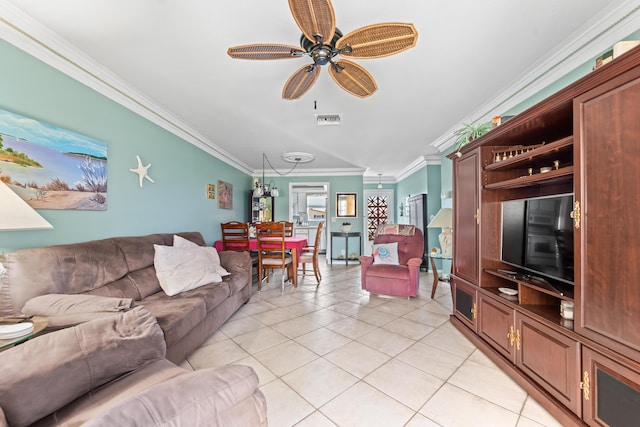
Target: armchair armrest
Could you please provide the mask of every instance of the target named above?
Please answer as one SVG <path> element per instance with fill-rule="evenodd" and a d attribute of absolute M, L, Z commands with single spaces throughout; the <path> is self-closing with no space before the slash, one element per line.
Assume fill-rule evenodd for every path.
<path fill-rule="evenodd" d="M 407 265 L 409 268 L 413 268 L 417 267 L 419 268 L 422 263 L 422 259 L 420 258 L 412 258 L 407 261 Z"/>
<path fill-rule="evenodd" d="M 359 259 L 360 263 L 363 268 L 367 267 L 373 264 L 374 260 L 373 256 L 360 256 Z"/>

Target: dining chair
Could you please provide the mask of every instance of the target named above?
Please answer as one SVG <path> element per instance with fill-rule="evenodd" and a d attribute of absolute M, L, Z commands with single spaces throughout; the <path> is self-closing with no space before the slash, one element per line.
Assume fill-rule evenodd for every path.
<path fill-rule="evenodd" d="M 221 223 L 223 250 L 238 251 L 250 251 L 249 240 L 249 232 L 247 223 L 235 221 L 229 221 L 231 222 Z"/>
<path fill-rule="evenodd" d="M 281 269 L 282 273 L 282 291 L 284 291 L 285 277 L 285 268 L 287 272 L 287 280 L 292 280 L 293 276 L 293 261 L 292 256 L 285 251 L 285 229 L 284 224 L 276 222 L 265 222 L 256 225 L 256 235 L 258 250 L 258 291 L 260 291 L 263 280 L 269 281 L 269 274 L 264 274 L 269 270 Z"/>
<path fill-rule="evenodd" d="M 252 260 L 252 266 L 258 267 L 258 256 L 256 252 L 250 250 L 249 235 L 249 226 L 247 223 L 235 221 L 229 221 L 231 222 L 221 223 L 223 250 L 226 251 L 248 251 Z"/>
<path fill-rule="evenodd" d="M 284 231 L 285 237 L 292 237 L 293 235 L 293 222 L 285 221 L 280 221 L 280 223 L 284 224 Z"/>
<path fill-rule="evenodd" d="M 315 277 L 319 286 L 322 277 L 320 272 L 318 260 L 322 231 L 324 223 L 320 222 L 317 227 L 316 235 L 315 239 L 314 246 L 308 246 L 302 249 L 302 251 L 299 257 L 299 262 L 302 266 L 302 276 L 315 276 Z M 313 272 L 308 272 L 307 274 L 306 267 L 307 262 L 308 263 L 312 264 Z"/>

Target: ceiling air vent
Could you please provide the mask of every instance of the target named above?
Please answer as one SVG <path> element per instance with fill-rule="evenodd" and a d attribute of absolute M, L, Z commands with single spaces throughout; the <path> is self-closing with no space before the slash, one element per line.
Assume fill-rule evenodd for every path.
<path fill-rule="evenodd" d="M 341 123 L 341 115 L 339 114 L 315 114 L 317 125 L 321 126 L 334 125 L 340 125 Z"/>

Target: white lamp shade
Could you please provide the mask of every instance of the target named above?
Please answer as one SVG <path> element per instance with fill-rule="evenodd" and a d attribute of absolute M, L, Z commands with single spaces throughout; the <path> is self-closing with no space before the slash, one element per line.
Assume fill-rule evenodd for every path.
<path fill-rule="evenodd" d="M 452 228 L 452 208 L 441 208 L 435 216 L 427 226 L 429 228 Z"/>
<path fill-rule="evenodd" d="M 427 226 L 429 228 L 441 228 L 443 229 L 442 233 L 438 236 L 443 257 L 452 257 L 452 235 L 451 231 L 452 225 L 452 208 L 441 208 L 435 216 Z"/>
<path fill-rule="evenodd" d="M 42 229 L 49 229 L 54 227 L 41 216 L 4 183 L 0 180 L 0 230 L 19 230 Z"/>

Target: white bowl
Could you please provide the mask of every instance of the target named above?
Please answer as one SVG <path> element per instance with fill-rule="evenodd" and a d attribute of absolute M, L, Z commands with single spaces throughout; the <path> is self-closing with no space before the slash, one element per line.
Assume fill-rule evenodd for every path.
<path fill-rule="evenodd" d="M 340 230 L 346 233 L 350 232 L 352 228 L 352 225 L 342 225 L 340 228 Z"/>

